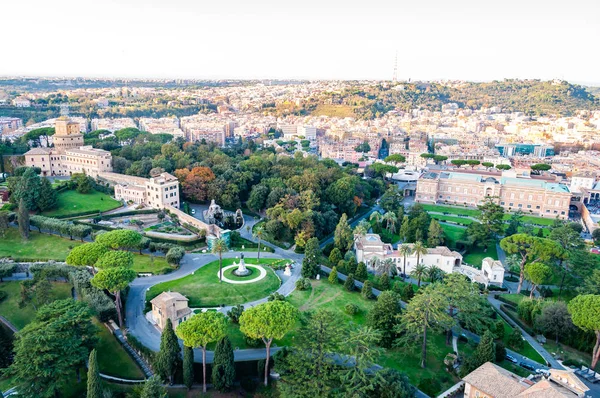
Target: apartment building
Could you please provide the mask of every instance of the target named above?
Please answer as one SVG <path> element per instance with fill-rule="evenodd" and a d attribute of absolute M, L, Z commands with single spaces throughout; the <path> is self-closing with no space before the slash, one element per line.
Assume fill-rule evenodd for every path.
<path fill-rule="evenodd" d="M 22 120 L 18 118 L 8 117 L 0 117 L 0 135 L 4 133 L 9 133 L 14 131 L 22 127 L 23 125 Z"/>
<path fill-rule="evenodd" d="M 99 119 L 92 119 L 91 125 L 92 131 L 99 130 L 107 130 L 113 132 L 126 128 L 137 128 L 136 124 L 132 118 L 101 118 Z"/>
<path fill-rule="evenodd" d="M 486 175 L 448 171 L 428 172 L 422 175 L 417 182 L 416 201 L 422 203 L 442 203 L 474 207 L 483 203 L 486 197 L 494 197 L 497 203 L 509 211 L 521 210 L 526 213 L 544 217 L 567 219 L 572 193 L 566 185 L 533 178 L 518 178 L 514 172 L 500 175 Z"/>
<path fill-rule="evenodd" d="M 175 138 L 184 138 L 185 136 L 184 132 L 180 129 L 179 124 L 179 120 L 176 118 L 170 118 L 166 117 L 164 118 L 140 118 L 139 122 L 140 130 L 147 132 L 151 134 L 167 134 L 171 135 Z"/>

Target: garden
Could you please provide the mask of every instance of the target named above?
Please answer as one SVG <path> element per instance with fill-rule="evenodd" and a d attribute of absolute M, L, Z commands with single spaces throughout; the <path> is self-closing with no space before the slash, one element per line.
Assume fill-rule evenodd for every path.
<path fill-rule="evenodd" d="M 186 229 L 173 223 L 173 222 L 168 221 L 153 225 L 145 229 L 145 231 L 150 231 L 169 234 L 188 235 L 192 235 L 192 233 Z"/>
<path fill-rule="evenodd" d="M 151 287 L 147 293 L 146 300 L 149 301 L 164 291 L 175 291 L 181 293 L 189 299 L 188 307 L 215 307 L 223 305 L 236 305 L 260 299 L 268 296 L 279 288 L 281 281 L 269 265 L 279 264 L 283 260 L 273 259 L 261 259 L 260 264 L 266 271 L 266 277 L 253 283 L 243 284 L 235 284 L 224 282 L 219 282 L 219 260 L 212 262 L 202 267 L 191 274 L 179 279 L 161 283 Z M 239 259 L 222 259 L 222 267 L 224 268 L 240 261 Z M 256 259 L 245 259 L 246 264 L 258 264 Z"/>
<path fill-rule="evenodd" d="M 94 190 L 86 194 L 80 193 L 75 190 L 66 190 L 58 193 L 57 203 L 56 207 L 40 214 L 49 217 L 64 218 L 73 216 L 103 212 L 115 209 L 122 206 L 122 203 L 112 198 L 105 193 Z"/>

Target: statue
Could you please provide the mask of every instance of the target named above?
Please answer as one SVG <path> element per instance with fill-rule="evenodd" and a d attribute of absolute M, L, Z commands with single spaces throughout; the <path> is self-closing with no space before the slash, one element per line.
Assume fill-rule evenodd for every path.
<path fill-rule="evenodd" d="M 214 199 L 212 199 L 208 210 L 203 211 L 203 217 L 205 221 L 209 224 L 216 224 L 222 220 L 224 216 L 224 213 L 221 207 L 215 203 Z"/>
<path fill-rule="evenodd" d="M 286 264 L 284 272 L 285 277 L 286 276 L 291 276 L 291 269 L 290 264 Z"/>
<path fill-rule="evenodd" d="M 240 252 L 240 262 L 237 269 L 233 271 L 233 274 L 240 277 L 247 276 L 251 274 L 251 271 L 247 269 L 244 259 L 244 254 Z"/>

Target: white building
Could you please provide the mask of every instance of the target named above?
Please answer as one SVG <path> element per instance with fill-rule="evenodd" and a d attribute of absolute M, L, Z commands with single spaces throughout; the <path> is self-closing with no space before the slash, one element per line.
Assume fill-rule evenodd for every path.
<path fill-rule="evenodd" d="M 22 97 L 16 97 L 12 102 L 15 107 L 27 108 L 31 106 L 31 101 L 26 98 Z"/>
<path fill-rule="evenodd" d="M 595 178 L 590 176 L 580 175 L 576 176 L 574 175 L 571 180 L 570 187 L 571 192 L 576 193 L 580 193 L 582 192 L 581 188 L 585 188 L 589 190 L 593 189 L 595 181 Z"/>
<path fill-rule="evenodd" d="M 170 206 L 178 209 L 180 204 L 179 187 L 179 182 L 177 178 L 166 172 L 148 179 L 139 177 L 124 175 L 113 173 L 103 173 L 98 176 L 104 180 L 117 184 L 114 186 L 116 199 L 138 204 L 142 204 L 153 208 L 160 209 Z"/>

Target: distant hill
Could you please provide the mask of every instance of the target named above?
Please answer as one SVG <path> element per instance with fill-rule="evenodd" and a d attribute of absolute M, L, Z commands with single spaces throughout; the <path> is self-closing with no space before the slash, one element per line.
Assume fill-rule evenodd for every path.
<path fill-rule="evenodd" d="M 600 109 L 600 88 L 592 89 L 562 81 L 516 80 L 506 80 L 481 83 L 466 82 L 461 84 L 445 85 L 434 83 L 398 83 L 401 87 L 367 86 L 357 85 L 340 93 L 331 93 L 305 105 L 304 113 L 324 114 L 322 103 L 352 107 L 354 116 L 361 119 L 372 119 L 395 109 L 406 110 L 417 108 L 435 111 L 441 111 L 443 104 L 456 103 L 462 108 L 478 109 L 482 107 L 501 107 L 504 111 L 511 112 L 519 111 L 532 116 L 556 115 L 561 116 L 573 115 L 576 110 L 591 110 Z"/>

